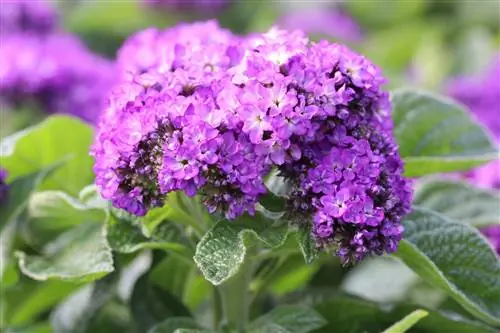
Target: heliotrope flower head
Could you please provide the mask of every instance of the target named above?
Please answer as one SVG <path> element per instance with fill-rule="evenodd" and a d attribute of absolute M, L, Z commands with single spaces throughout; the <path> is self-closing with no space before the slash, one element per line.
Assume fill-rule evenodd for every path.
<path fill-rule="evenodd" d="M 6 184 L 7 173 L 5 169 L 0 168 L 0 205 L 6 200 L 8 193 L 9 186 Z"/>
<path fill-rule="evenodd" d="M 170 191 L 183 190 L 189 195 L 201 193 L 209 210 L 221 209 L 231 219 L 246 211 L 253 212 L 257 198 L 255 194 L 266 192 L 261 179 L 268 171 L 258 158 L 248 143 L 248 137 L 239 134 L 239 129 L 229 130 L 223 121 L 224 113 L 217 103 L 225 88 L 222 78 L 232 65 L 238 63 L 243 53 L 236 37 L 232 38 L 229 32 L 219 30 L 210 32 L 215 27 L 213 22 L 189 25 L 182 25 L 169 31 L 158 32 L 164 39 L 164 53 L 159 54 L 159 61 L 154 69 L 144 73 L 129 77 L 129 81 L 118 87 L 111 96 L 109 107 L 101 121 L 99 135 L 93 150 L 96 160 L 97 185 L 101 188 L 103 196 L 112 200 L 115 205 L 137 215 L 143 215 L 151 207 L 162 204 L 163 197 Z M 119 54 L 131 56 L 120 63 L 131 74 L 130 67 L 123 65 L 127 59 L 134 59 L 132 50 Z M 137 67 L 137 73 L 145 72 L 144 68 Z M 130 47 L 131 43 L 127 42 L 124 48 Z"/>
<path fill-rule="evenodd" d="M 2 0 L 0 4 L 1 8 L 0 13 L 0 34 L 6 34 L 26 32 L 42 35 L 53 31 L 58 25 L 58 20 L 56 8 L 49 1 L 37 0 Z"/>
<path fill-rule="evenodd" d="M 113 66 L 111 62 L 92 53 L 75 37 L 70 35 L 58 33 L 42 37 L 30 34 L 14 34 L 2 37 L 2 51 L 0 55 L 0 95 L 3 103 L 15 106 L 30 101 L 39 105 L 48 112 L 72 114 L 91 122 L 95 121 L 103 107 L 106 92 L 113 81 Z"/>
<path fill-rule="evenodd" d="M 115 205 L 137 215 L 144 215 L 150 207 L 162 204 L 165 194 L 182 189 L 188 195 L 199 194 L 210 212 L 221 211 L 231 220 L 246 212 L 252 213 L 260 197 L 266 192 L 263 179 L 275 167 L 294 188 L 288 198 L 288 213 L 305 216 L 312 224 L 312 235 L 320 248 L 338 247 L 337 253 L 346 262 L 359 260 L 369 254 L 395 251 L 403 230 L 399 221 L 409 210 L 411 195 L 409 184 L 402 176 L 402 166 L 392 134 L 388 95 L 380 89 L 384 81 L 379 70 L 367 60 L 343 46 L 324 42 L 310 45 L 302 33 L 271 29 L 268 33 L 249 36 L 243 41 L 238 38 L 224 42 L 200 42 L 206 46 L 202 55 L 177 52 L 168 70 L 149 71 L 120 86 L 111 97 L 110 106 L 101 120 L 100 129 L 93 151 L 96 161 L 97 184 L 105 198 L 111 199 Z"/>
<path fill-rule="evenodd" d="M 291 185 L 293 189 L 288 204 L 294 215 L 313 216 L 312 234 L 320 248 L 327 248 L 333 245 L 344 262 L 360 260 L 367 255 L 395 251 L 402 234 L 401 218 L 410 211 L 411 191 L 408 181 L 402 177 L 403 166 L 393 137 L 388 95 L 380 89 L 385 80 L 380 74 L 380 70 L 363 57 L 340 45 L 321 42 L 307 46 L 307 40 L 299 33 L 288 34 L 278 30 L 272 30 L 260 39 L 256 38 L 233 79 L 244 84 L 245 95 L 255 102 L 249 113 L 248 121 L 252 123 L 243 127 L 248 133 L 252 141 L 266 147 L 269 158 Z"/>

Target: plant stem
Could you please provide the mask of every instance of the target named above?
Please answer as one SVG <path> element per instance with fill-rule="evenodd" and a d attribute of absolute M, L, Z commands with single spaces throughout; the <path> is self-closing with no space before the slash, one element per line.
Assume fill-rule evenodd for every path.
<path fill-rule="evenodd" d="M 214 330 L 217 330 L 222 318 L 222 311 L 221 296 L 219 291 L 217 287 L 213 287 L 213 317 L 214 327 L 213 325 Z"/>
<path fill-rule="evenodd" d="M 247 261 L 241 265 L 237 274 L 218 287 L 220 292 L 222 305 L 224 324 L 228 325 L 237 329 L 238 332 L 243 332 L 246 325 L 249 319 L 249 311 L 251 299 L 249 288 L 253 272 L 252 265 Z"/>

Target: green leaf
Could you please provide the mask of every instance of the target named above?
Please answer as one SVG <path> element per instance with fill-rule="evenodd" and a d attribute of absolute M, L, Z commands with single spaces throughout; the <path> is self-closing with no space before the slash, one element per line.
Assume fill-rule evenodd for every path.
<path fill-rule="evenodd" d="M 19 261 L 19 267 L 24 274 L 36 280 L 64 280 L 76 282 L 86 282 L 101 278 L 114 270 L 111 250 L 107 242 L 102 225 L 95 223 L 87 223 L 78 226 L 60 235 L 53 243 L 49 243 L 44 250 L 44 254 L 40 256 L 28 255 L 22 252 L 17 252 L 16 255 Z"/>
<path fill-rule="evenodd" d="M 409 177 L 416 177 L 428 174 L 463 170 L 467 170 L 494 159 L 498 154 L 492 140 L 481 126 L 473 120 L 471 116 L 463 106 L 454 102 L 450 99 L 426 92 L 402 89 L 393 92 L 392 97 L 394 126 L 394 134 L 399 145 L 400 153 L 405 163 L 405 175 Z"/>
<path fill-rule="evenodd" d="M 171 317 L 190 317 L 189 311 L 182 303 L 179 299 L 170 293 L 151 284 L 148 274 L 145 274 L 138 279 L 135 285 L 130 302 L 131 310 L 138 332 L 146 332 L 156 325 Z"/>
<path fill-rule="evenodd" d="M 6 201 L 1 205 L 0 214 L 0 231 L 10 222 L 18 217 L 25 209 L 28 203 L 29 198 L 43 180 L 53 172 L 54 172 L 56 168 L 60 166 L 58 163 L 57 165 L 53 165 L 43 169 L 38 172 L 33 173 L 17 178 L 11 183 L 9 185 L 9 192 Z"/>
<path fill-rule="evenodd" d="M 296 237 L 299 247 L 304 259 L 307 264 L 311 264 L 314 260 L 318 258 L 319 254 L 319 250 L 317 249 L 315 241 L 312 239 L 310 229 L 301 230 L 297 231 Z"/>
<path fill-rule="evenodd" d="M 193 319 L 188 317 L 172 317 L 157 325 L 148 331 L 148 333 L 172 333 L 177 332 L 178 329 L 198 329 L 199 327 Z"/>
<path fill-rule="evenodd" d="M 53 333 L 50 323 L 39 323 L 37 324 L 31 325 L 26 327 L 18 328 L 7 328 L 5 332 L 6 333 Z"/>
<path fill-rule="evenodd" d="M 0 165 L 8 170 L 10 180 L 39 171 L 58 162 L 67 161 L 64 165 L 51 174 L 41 185 L 41 189 L 51 189 L 62 190 L 72 195 L 76 195 L 85 186 L 93 182 L 94 176 L 92 170 L 93 161 L 89 154 L 89 147 L 93 138 L 93 132 L 90 126 L 75 118 L 59 115 L 48 118 L 40 124 L 22 131 L 2 140 L 0 152 Z"/>
<path fill-rule="evenodd" d="M 178 226 L 172 223 L 163 223 L 157 227 L 151 237 L 147 237 L 139 225 L 140 221 L 135 219 L 119 217 L 114 212 L 110 217 L 107 224 L 107 239 L 110 245 L 113 250 L 122 253 L 133 253 L 145 249 L 160 249 L 178 254 L 185 259 L 190 262 L 193 254 L 191 249 L 189 248 L 187 239 L 183 236 L 182 229 Z"/>
<path fill-rule="evenodd" d="M 247 251 L 247 246 L 251 241 L 256 239 L 269 248 L 276 248 L 280 246 L 285 242 L 287 235 L 288 225 L 280 220 L 275 221 L 265 217 L 263 213 L 257 212 L 255 218 L 248 218 L 244 217 L 234 221 L 223 220 L 216 223 L 214 227 L 204 235 L 197 245 L 194 260 L 206 279 L 215 285 L 219 285 L 238 272 L 239 268 L 243 262 Z"/>
<path fill-rule="evenodd" d="M 181 259 L 178 257 L 169 255 L 155 266 L 150 272 L 150 280 L 158 286 L 174 295 L 182 300 L 184 296 L 184 290 L 190 274 L 194 267 L 193 267 L 191 263 Z"/>
<path fill-rule="evenodd" d="M 500 193 L 489 190 L 480 189 L 470 185 L 465 182 L 441 179 L 435 179 L 431 181 L 425 181 L 417 185 L 414 197 L 414 204 L 420 206 L 433 210 L 455 220 L 471 224 L 475 226 L 484 226 L 494 224 L 500 224 Z"/>
<path fill-rule="evenodd" d="M 7 310 L 7 316 L 9 325 L 15 326 L 24 325 L 33 321 L 38 315 L 50 309 L 78 287 L 76 284 L 62 281 L 48 281 L 44 283 L 40 283 L 33 281 L 29 281 L 29 286 L 25 283 L 21 283 L 12 290 L 7 292 L 5 296 L 8 303 Z M 13 300 L 14 296 L 19 300 Z"/>
<path fill-rule="evenodd" d="M 402 262 L 399 259 L 387 256 L 372 258 L 367 258 L 353 268 L 342 281 L 341 290 L 353 295 L 381 303 L 398 302 L 405 300 L 409 292 L 420 279 L 415 273 Z"/>
<path fill-rule="evenodd" d="M 469 313 L 491 325 L 500 326 L 500 261 L 484 237 L 475 229 L 463 223 L 454 222 L 439 214 L 422 208 L 414 208 L 413 212 L 404 219 L 405 239 L 401 242 L 396 255 L 425 280 L 436 287 L 445 291 L 466 309 Z"/>
<path fill-rule="evenodd" d="M 270 312 L 258 318 L 250 324 L 248 330 L 251 332 L 269 332 L 306 333 L 322 327 L 326 324 L 325 320 L 315 311 L 309 308 L 299 306 L 285 305 L 274 309 Z"/>
<path fill-rule="evenodd" d="M 44 191 L 34 193 L 31 197 L 29 203 L 29 208 L 28 212 L 30 217 L 36 219 L 40 219 L 46 228 L 53 228 L 57 229 L 61 228 L 74 226 L 88 221 L 97 222 L 102 222 L 106 220 L 106 211 L 101 208 L 97 208 L 90 206 L 71 196 L 61 191 Z"/>
<path fill-rule="evenodd" d="M 314 307 L 318 313 L 326 319 L 327 325 L 314 332 L 321 333 L 343 332 L 356 333 L 380 333 L 388 326 L 407 314 L 418 309 L 415 305 L 401 304 L 397 305 L 385 304 L 380 304 L 344 294 L 331 294 L 331 287 L 326 290 L 311 290 L 296 296 L 298 303 Z M 446 332 L 455 333 L 498 333 L 499 331 L 482 323 L 464 318 L 455 312 L 443 312 L 425 309 L 430 314 L 419 321 L 411 331 L 426 333 Z"/>
<path fill-rule="evenodd" d="M 428 316 L 429 313 L 427 311 L 419 309 L 420 310 L 416 310 L 408 315 L 400 321 L 396 323 L 382 333 L 402 333 L 406 332 L 424 317 Z"/>
<path fill-rule="evenodd" d="M 71 295 L 54 310 L 51 315 L 51 321 L 53 329 L 53 333 L 86 333 L 91 323 L 95 318 L 97 314 L 106 303 L 111 299 L 116 281 L 117 274 L 112 274 L 90 285 L 87 285 Z"/>

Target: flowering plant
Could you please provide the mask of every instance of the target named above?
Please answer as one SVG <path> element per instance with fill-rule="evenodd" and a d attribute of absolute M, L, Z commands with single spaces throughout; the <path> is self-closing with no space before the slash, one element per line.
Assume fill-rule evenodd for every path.
<path fill-rule="evenodd" d="M 118 53 L 116 78 L 120 78 L 95 129 L 68 116 L 52 116 L 39 125 L 3 140 L 0 165 L 8 171 L 8 189 L 2 171 L 0 224 L 6 231 L 23 227 L 27 238 L 35 234 L 43 241 L 15 252 L 20 271 L 34 280 L 54 283 L 52 299 L 59 300 L 59 290 L 76 291 L 53 311 L 50 317 L 55 332 L 94 332 L 114 315 L 105 312 L 124 311 L 135 332 L 335 332 L 355 331 L 349 313 L 369 311 L 373 319 L 359 322 L 360 332 L 403 332 L 422 318 L 419 329 L 428 333 L 444 327 L 450 331 L 493 332 L 500 326 L 500 261 L 496 252 L 475 226 L 498 224 L 498 193 L 453 181 L 416 182 L 411 179 L 444 172 L 465 171 L 497 158 L 497 149 L 487 130 L 469 116 L 464 106 L 449 99 L 420 91 L 407 90 L 385 91 L 383 72 L 366 58 L 344 46 L 327 42 L 312 43 L 300 32 L 287 32 L 274 28 L 265 33 L 237 37 L 212 21 L 181 25 L 165 30 L 148 29 L 129 37 Z M 382 255 L 391 263 L 404 264 L 455 306 L 455 313 L 401 303 L 387 309 L 366 301 L 320 288 L 311 281 L 321 271 L 331 287 L 336 276 L 353 273 Z M 23 312 L 11 311 L 10 325 L 23 324 Z M 1 273 L 19 278 L 12 263 Z M 304 293 L 288 293 L 301 287 Z"/>

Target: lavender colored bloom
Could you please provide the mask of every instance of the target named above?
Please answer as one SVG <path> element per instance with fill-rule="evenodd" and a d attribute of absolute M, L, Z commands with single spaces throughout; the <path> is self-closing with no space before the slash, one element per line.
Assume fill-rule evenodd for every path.
<path fill-rule="evenodd" d="M 309 34 L 315 34 L 329 36 L 343 41 L 354 42 L 360 42 L 363 38 L 360 26 L 352 17 L 338 10 L 321 8 L 300 8 L 299 10 L 295 10 L 285 14 L 279 21 L 279 25 L 285 29 L 292 30 L 299 29 Z"/>
<path fill-rule="evenodd" d="M 185 11 L 213 12 L 217 12 L 221 10 L 229 4 L 230 0 L 143 0 L 148 5 L 154 7 L 162 7 L 170 9 Z"/>
<path fill-rule="evenodd" d="M 26 32 L 42 35 L 52 32 L 58 26 L 58 20 L 56 8 L 52 4 L 47 1 L 39 0 L 2 0 L 0 3 L 0 34 L 8 34 Z"/>
<path fill-rule="evenodd" d="M 159 73 L 164 74 L 177 69 L 181 66 L 186 71 L 204 71 L 209 63 L 216 72 L 228 67 L 237 56 L 237 47 L 227 49 L 225 54 L 219 54 L 218 49 L 230 43 L 234 43 L 236 39 L 229 30 L 221 29 L 215 20 L 202 22 L 187 24 L 180 24 L 172 28 L 160 31 L 154 27 L 137 33 L 131 36 L 118 51 L 117 62 L 125 80 L 132 80 L 135 75 L 141 74 L 153 69 Z"/>
<path fill-rule="evenodd" d="M 489 128 L 492 134 L 500 141 L 500 123 L 498 120 L 498 115 L 500 111 L 500 56 L 497 56 L 491 64 L 489 68 L 486 69 L 482 75 L 469 77 L 458 77 L 449 83 L 448 90 L 448 94 L 454 98 L 468 106 L 479 121 Z"/>
<path fill-rule="evenodd" d="M 500 143 L 500 123 L 498 119 L 500 108 L 500 56 L 497 56 L 489 67 L 483 74 L 475 77 L 459 77 L 450 82 L 448 89 L 448 93 L 453 97 L 468 106 L 476 118 L 489 129 L 498 143 Z M 493 189 L 500 189 L 500 156 L 496 160 L 485 165 L 465 173 L 461 176 L 464 176 L 475 185 L 486 188 Z M 495 250 L 500 254 L 500 226 L 493 226 L 480 230 L 487 236 Z"/>
<path fill-rule="evenodd" d="M 250 51 L 245 54 L 243 63 L 235 68 L 237 83 L 243 83 L 252 102 L 252 118 L 258 125 L 257 139 L 252 141 L 267 147 L 269 156 L 275 166 L 291 185 L 293 189 L 288 201 L 288 209 L 305 221 L 312 215 L 312 234 L 320 248 L 337 247 L 337 253 L 344 263 L 360 260 L 369 255 L 395 251 L 402 236 L 401 218 L 410 211 L 411 189 L 409 182 L 402 177 L 403 167 L 392 133 L 392 125 L 388 95 L 380 89 L 385 80 L 380 74 L 380 70 L 363 57 L 340 45 L 322 42 L 308 46 L 307 41 L 300 33 L 287 34 L 277 30 L 272 31 L 249 42 Z M 273 159 L 271 153 L 278 153 L 281 158 Z M 248 134 L 251 138 L 256 133 L 249 130 Z M 259 107 L 260 114 L 253 109 Z M 267 122 L 273 125 L 268 129 Z"/>
<path fill-rule="evenodd" d="M 1 37 L 2 49 L 0 56 L 0 98 L 3 102 L 14 106 L 31 101 L 39 105 L 48 112 L 73 114 L 89 122 L 94 122 L 102 109 L 106 93 L 113 81 L 113 67 L 112 63 L 90 52 L 77 38 L 70 35 L 58 33 L 42 37 L 30 34 L 19 34 L 5 35 Z"/>
<path fill-rule="evenodd" d="M 183 190 L 188 196 L 199 194 L 209 212 L 221 211 L 229 219 L 234 219 L 246 212 L 252 214 L 259 199 L 266 192 L 263 179 L 275 167 L 294 189 L 288 199 L 288 212 L 312 222 L 312 235 L 320 248 L 337 247 L 337 253 L 345 263 L 361 259 L 368 255 L 395 251 L 403 230 L 399 220 L 410 210 L 411 192 L 409 184 L 402 176 L 403 167 L 393 138 L 388 95 L 380 89 L 384 81 L 378 69 L 367 60 L 343 46 L 324 42 L 311 44 L 301 32 L 289 33 L 276 29 L 242 39 L 220 30 L 209 34 L 204 31 L 190 34 L 190 39 L 164 39 L 162 55 L 144 68 L 134 67 L 138 59 L 131 48 L 122 53 L 122 65 L 132 58 L 124 68 L 130 75 L 111 95 L 108 108 L 101 118 L 98 135 L 92 150 L 95 160 L 96 182 L 101 194 L 116 206 L 137 215 L 143 215 L 152 207 L 161 205 L 169 192 Z M 155 36 L 169 36 L 179 30 L 188 31 L 197 24 L 156 32 Z M 139 49 L 150 50 L 158 45 L 143 44 Z M 132 47 L 128 41 L 123 48 Z"/>
<path fill-rule="evenodd" d="M 494 225 L 496 226 L 492 226 L 484 228 L 481 231 L 488 239 L 491 245 L 498 255 L 500 255 L 500 225 Z"/>
<path fill-rule="evenodd" d="M 6 184 L 7 172 L 3 169 L 0 168 L 0 204 L 2 204 L 6 200 L 8 193 L 9 186 Z"/>

